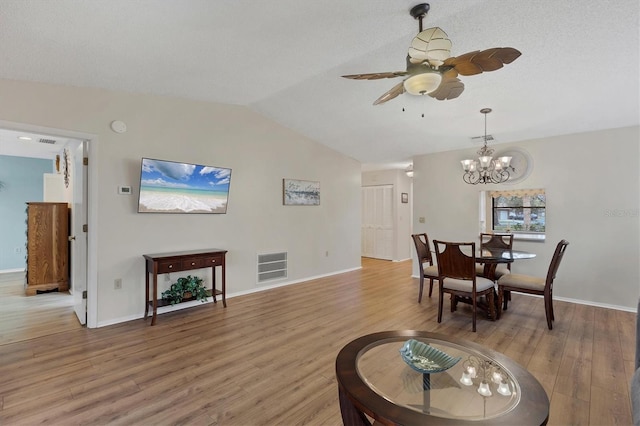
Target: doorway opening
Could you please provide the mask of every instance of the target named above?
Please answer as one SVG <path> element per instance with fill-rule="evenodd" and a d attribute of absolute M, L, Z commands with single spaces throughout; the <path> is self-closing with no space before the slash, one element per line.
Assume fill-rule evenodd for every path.
<path fill-rule="evenodd" d="M 90 327 L 97 327 L 97 299 L 96 243 L 90 225 L 95 222 L 95 208 L 91 195 L 97 187 L 97 176 L 91 176 L 87 164 L 96 161 L 96 149 L 97 139 L 95 135 L 4 121 L 0 121 L 0 156 L 6 159 L 10 157 L 39 158 L 52 161 L 51 175 L 63 182 L 64 188 L 54 190 L 54 195 L 45 195 L 44 181 L 43 188 L 42 201 L 52 201 L 45 198 L 65 197 L 63 201 L 68 203 L 70 209 L 69 238 L 69 274 L 70 290 L 65 302 L 63 294 L 42 294 L 26 297 L 21 302 L 24 306 L 25 319 L 29 314 L 30 307 L 48 303 L 44 299 L 55 299 L 56 303 L 50 302 L 47 312 L 60 308 L 62 314 L 72 306 L 70 317 L 77 323 L 84 324 Z M 23 291 L 26 261 L 22 272 L 11 269 L 0 275 L 0 292 L 13 296 L 21 275 Z M 52 327 L 51 332 L 59 332 L 59 327 Z M 57 179 L 49 180 L 49 187 Z M 14 279 L 18 271 L 18 282 Z M 12 312 L 14 316 L 21 313 Z"/>

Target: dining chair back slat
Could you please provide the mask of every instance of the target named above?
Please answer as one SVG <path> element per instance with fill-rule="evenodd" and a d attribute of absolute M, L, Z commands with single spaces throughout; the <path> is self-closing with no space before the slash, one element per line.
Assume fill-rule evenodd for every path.
<path fill-rule="evenodd" d="M 412 234 L 412 237 L 416 250 L 417 259 L 419 267 L 420 280 L 418 302 L 420 303 L 422 299 L 424 283 L 425 278 L 429 280 L 429 297 L 432 297 L 433 286 L 434 280 L 438 278 L 438 270 L 433 261 L 433 257 L 430 246 L 428 237 L 426 233 L 419 234 Z"/>
<path fill-rule="evenodd" d="M 465 280 L 472 280 L 475 275 L 475 243 L 444 243 L 444 250 L 436 250 L 439 270 L 439 274 L 446 277 Z M 434 244 L 442 243 L 434 241 Z"/>
<path fill-rule="evenodd" d="M 513 245 L 513 239 L 514 235 L 510 233 L 480 233 L 480 248 L 495 248 L 512 249 Z"/>
<path fill-rule="evenodd" d="M 562 240 L 556 247 L 546 278 L 546 282 L 551 288 L 555 279 L 561 262 L 567 247 L 569 243 L 565 240 Z"/>
<path fill-rule="evenodd" d="M 480 233 L 480 249 L 506 249 L 511 250 L 513 247 L 514 234 L 510 233 Z M 511 263 L 504 264 L 496 265 L 495 266 L 491 277 L 487 276 L 487 268 L 482 264 L 478 264 L 476 267 L 476 273 L 487 278 L 492 278 L 497 281 L 502 276 L 511 272 Z"/>

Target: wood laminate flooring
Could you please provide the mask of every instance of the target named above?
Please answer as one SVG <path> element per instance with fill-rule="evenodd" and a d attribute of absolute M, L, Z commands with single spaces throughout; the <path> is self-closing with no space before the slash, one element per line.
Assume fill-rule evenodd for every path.
<path fill-rule="evenodd" d="M 546 328 L 543 299 L 516 294 L 502 318 L 494 323 L 479 315 L 476 334 L 471 332 L 470 307 L 461 304 L 454 314 L 445 306 L 442 324 L 437 323 L 437 285 L 432 298 L 425 295 L 421 304 L 417 303 L 418 279 L 411 277 L 411 261 L 393 262 L 363 258 L 360 270 L 229 299 L 225 310 L 220 302 L 160 315 L 154 328 L 142 319 L 99 329 L 85 329 L 78 324 L 68 297 L 53 293 L 25 298 L 20 282 L 0 283 L 0 425 L 179 425 L 341 425 L 334 361 L 338 352 L 346 343 L 362 335 L 385 330 L 416 329 L 458 336 L 502 352 L 530 370 L 543 385 L 551 401 L 549 425 L 597 425 L 632 424 L 628 391 L 635 355 L 635 313 L 556 301 L 554 331 Z"/>

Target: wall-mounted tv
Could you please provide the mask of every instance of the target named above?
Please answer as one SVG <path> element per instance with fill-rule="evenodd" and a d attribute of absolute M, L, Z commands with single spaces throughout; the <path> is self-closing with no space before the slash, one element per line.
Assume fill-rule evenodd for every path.
<path fill-rule="evenodd" d="M 231 169 L 218 167 L 145 158 L 142 157 L 138 212 L 143 213 L 197 213 L 224 214 L 227 210 L 231 173 Z"/>

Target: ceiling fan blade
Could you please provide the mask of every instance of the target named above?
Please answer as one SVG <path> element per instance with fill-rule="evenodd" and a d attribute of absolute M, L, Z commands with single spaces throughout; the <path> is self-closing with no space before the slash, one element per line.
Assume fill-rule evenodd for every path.
<path fill-rule="evenodd" d="M 457 98 L 464 90 L 464 85 L 458 78 L 454 77 L 444 77 L 439 87 L 428 95 L 438 100 L 447 100 Z"/>
<path fill-rule="evenodd" d="M 452 57 L 448 58 L 445 60 L 443 65 L 448 66 L 453 66 L 458 64 L 461 63 L 469 61 L 471 58 L 480 52 L 479 50 L 475 50 L 477 51 L 468 52 L 462 55 L 456 57 Z"/>
<path fill-rule="evenodd" d="M 419 63 L 427 61 L 433 66 L 437 66 L 442 65 L 443 61 L 449 57 L 452 43 L 445 32 L 441 29 L 436 27 L 427 29 L 417 34 L 412 41 L 408 51 L 411 63 Z"/>
<path fill-rule="evenodd" d="M 374 80 L 386 78 L 393 78 L 401 76 L 405 76 L 409 74 L 405 71 L 399 71 L 395 72 L 371 73 L 363 74 L 345 75 L 341 76 L 344 78 L 362 80 Z"/>
<path fill-rule="evenodd" d="M 469 52 L 460 56 L 449 58 L 444 61 L 443 65 L 448 66 L 452 66 L 461 75 L 473 75 L 496 70 L 502 68 L 504 64 L 508 64 L 512 62 L 520 56 L 521 52 L 513 48 L 508 47 L 506 48 L 493 48 L 481 51 L 477 51 Z"/>
<path fill-rule="evenodd" d="M 396 97 L 405 92 L 404 82 L 400 82 L 391 89 L 378 98 L 373 104 L 374 105 L 381 104 L 390 100 Z"/>
<path fill-rule="evenodd" d="M 450 68 L 442 73 L 443 80 L 444 79 L 452 79 L 457 77 L 459 73 L 457 71 L 455 68 Z"/>
<path fill-rule="evenodd" d="M 507 47 L 505 48 L 501 48 L 496 52 L 494 56 L 500 59 L 505 64 L 510 64 L 516 59 L 521 56 L 521 52 L 515 48 Z"/>

